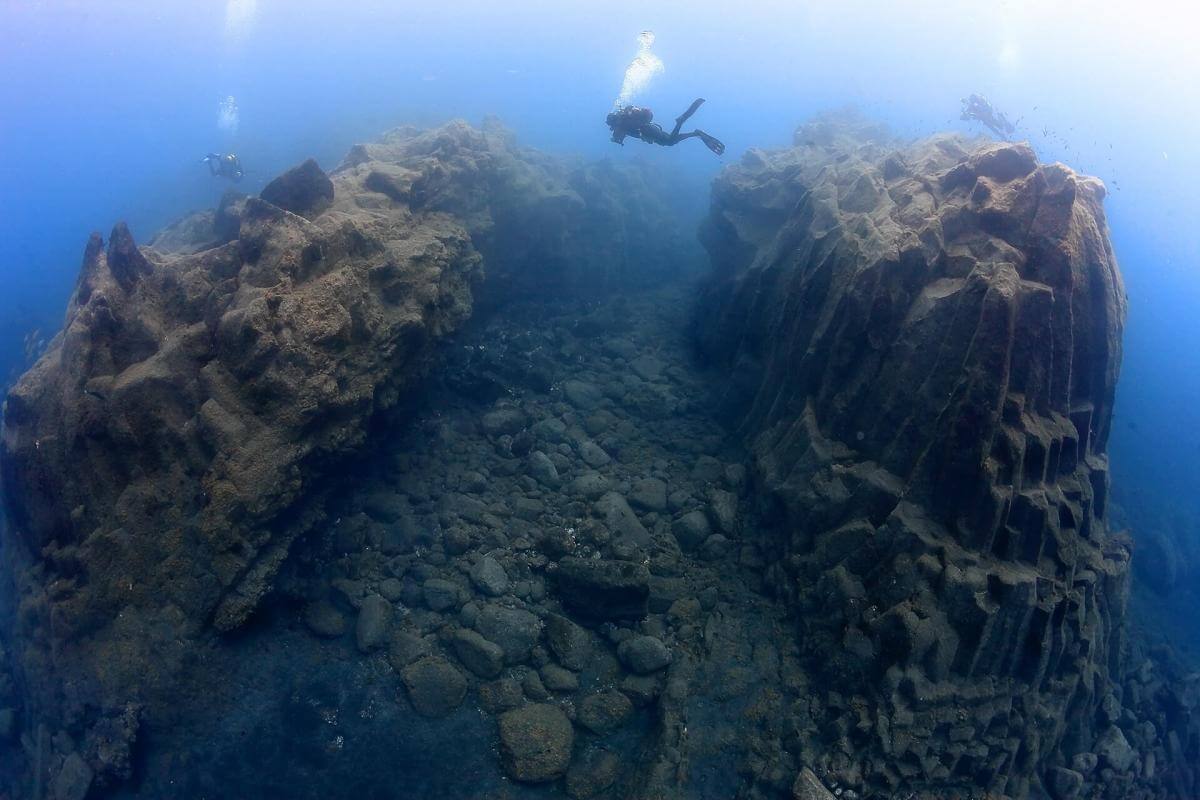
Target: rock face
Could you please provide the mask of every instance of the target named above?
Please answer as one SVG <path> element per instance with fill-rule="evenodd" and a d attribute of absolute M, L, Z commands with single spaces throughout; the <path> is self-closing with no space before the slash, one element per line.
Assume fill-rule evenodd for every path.
<path fill-rule="evenodd" d="M 364 447 L 369 427 L 394 411 L 427 371 L 439 341 L 469 319 L 480 277 L 494 269 L 495 296 L 528 279 L 566 286 L 595 263 L 583 258 L 603 238 L 606 258 L 674 224 L 648 210 L 668 211 L 655 197 L 622 197 L 645 182 L 623 169 L 579 166 L 520 149 L 503 131 L 453 123 L 433 131 L 397 130 L 375 144 L 359 146 L 328 176 L 311 160 L 273 181 L 258 198 L 227 197 L 218 209 L 180 222 L 155 241 L 162 250 L 139 248 L 121 223 L 106 242 L 97 234 L 90 239 L 62 333 L 8 396 L 0 454 L 5 502 L 14 525 L 4 564 L 15 584 L 15 638 L 30 644 L 19 653 L 32 716 L 86 738 L 90 720 L 135 708 L 152 718 L 171 713 L 173 684 L 193 658 L 197 643 L 240 626 L 257 607 L 298 536 L 322 524 L 322 478 Z M 359 617 L 358 638 L 366 651 L 380 646 L 388 602 L 376 596 Z M 343 624 L 327 612 L 308 619 L 322 635 L 338 636 Z M 502 572 L 485 576 L 493 592 L 503 592 Z M 637 252 L 615 260 L 633 265 Z M 607 281 L 602 268 L 588 280 Z"/>
<path fill-rule="evenodd" d="M 1041 787 L 1047 769 L 1088 748 L 1098 734 L 1096 712 L 1120 652 L 1128 557 L 1127 544 L 1106 529 L 1108 439 L 1126 302 L 1103 215 L 1104 186 L 1059 164 L 1040 165 L 1029 147 L 939 136 L 906 145 L 854 120 L 827 119 L 799 128 L 792 148 L 770 153 L 753 150 L 718 178 L 703 235 L 715 271 L 700 306 L 695 338 L 709 361 L 733 374 L 724 407 L 753 447 L 758 481 L 779 509 L 780 538 L 768 585 L 800 609 L 809 661 L 831 695 L 830 708 L 858 707 L 869 725 L 837 712 L 818 738 L 854 751 L 868 784 L 886 792 L 902 787 L 978 787 L 1019 797 Z"/>
<path fill-rule="evenodd" d="M 271 181 L 263 190 L 260 195 L 263 200 L 285 210 L 311 219 L 318 215 L 332 204 L 335 194 L 334 184 L 313 159 L 308 159 L 300 165 L 288 171 Z"/>
<path fill-rule="evenodd" d="M 445 211 L 465 221 L 472 231 L 476 247 L 486 260 L 489 289 L 479 300 L 487 307 L 497 307 L 515 296 L 608 290 L 651 282 L 685 269 L 694 247 L 692 234 L 683 230 L 665 196 L 671 183 L 647 165 L 627 170 L 606 161 L 590 164 L 519 149 L 508 132 L 490 119 L 468 137 L 458 132 L 452 142 L 445 137 L 414 137 L 412 129 L 399 129 L 378 142 L 354 147 L 342 167 L 361 175 L 369 188 L 399 202 L 413 203 L 430 210 Z"/>

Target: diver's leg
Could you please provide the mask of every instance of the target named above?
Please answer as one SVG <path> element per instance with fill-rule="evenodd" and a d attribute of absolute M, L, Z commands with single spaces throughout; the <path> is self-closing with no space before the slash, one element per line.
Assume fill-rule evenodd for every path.
<path fill-rule="evenodd" d="M 669 146 L 673 145 L 685 139 L 696 137 L 700 138 L 711 151 L 718 155 L 722 155 L 725 150 L 725 145 L 714 137 L 700 130 L 696 130 L 686 133 L 673 133 L 668 140 L 661 143 Z"/>
<path fill-rule="evenodd" d="M 651 123 L 643 126 L 633 134 L 647 143 L 665 146 L 670 146 L 676 143 L 675 133 L 667 134 L 660 126 L 655 123 Z"/>
<path fill-rule="evenodd" d="M 697 98 L 682 115 L 676 118 L 676 123 L 672 133 L 673 135 L 678 133 L 681 127 L 698 109 L 705 101 L 705 98 Z"/>
<path fill-rule="evenodd" d="M 680 133 L 676 131 L 671 134 L 662 143 L 668 146 L 672 146 L 683 140 L 701 135 L 696 131 L 685 133 Z"/>

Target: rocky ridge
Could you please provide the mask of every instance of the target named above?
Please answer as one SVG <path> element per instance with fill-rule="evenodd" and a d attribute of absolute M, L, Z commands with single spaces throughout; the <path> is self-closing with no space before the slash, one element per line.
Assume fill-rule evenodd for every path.
<path fill-rule="evenodd" d="M 519 149 L 500 129 L 401 130 L 358 148 L 329 176 L 309 162 L 275 180 L 259 200 L 229 196 L 217 210 L 183 220 L 140 249 L 124 231 L 92 247 L 65 336 L 21 386 L 24 417 L 6 436 L 5 464 L 26 487 L 94 493 L 111 501 L 111 519 L 82 504 L 63 529 L 32 494 L 15 560 L 25 674 L 0 675 L 0 707 L 22 693 L 36 699 L 20 719 L 0 709 L 0 770 L 17 741 L 52 796 L 427 796 L 619 798 L 1174 797 L 1193 791 L 1200 681 L 1123 630 L 1128 544 L 1110 531 L 1105 453 L 1124 302 L 1100 210 L 1103 187 L 1058 165 L 1039 165 L 1025 147 L 941 137 L 906 145 L 857 120 L 825 120 L 799 129 L 795 148 L 750 154 L 718 179 L 703 236 L 715 266 L 689 335 L 690 285 L 648 289 L 638 268 L 675 275 L 682 251 L 645 172 L 575 165 Z M 164 594 L 180 579 L 151 562 L 170 546 L 211 573 L 228 556 L 209 542 L 233 530 L 250 565 L 212 591 L 158 605 L 118 599 L 115 620 L 81 620 L 74 602 L 135 568 Z M 188 487 L 190 464 L 232 463 L 245 440 L 269 466 L 283 458 L 299 502 L 276 501 L 288 489 L 269 468 L 232 473 L 249 509 L 193 519 L 169 491 L 141 500 L 150 487 Z M 166 389 L 134 407 L 153 421 L 92 448 L 123 461 L 119 494 L 103 468 L 63 490 L 72 453 L 130 416 L 93 409 L 151 363 Z M 215 441 L 210 414 L 165 431 L 198 361 L 240 371 L 216 400 L 253 423 Z M 231 312 L 243 314 L 264 301 L 248 336 L 207 352 Z M 93 544 L 83 525 L 123 525 Z"/>
<path fill-rule="evenodd" d="M 648 188 L 619 168 L 576 166 L 522 149 L 501 129 L 453 123 L 433 131 L 400 130 L 356 149 L 328 176 L 311 160 L 274 180 L 259 198 L 226 197 L 219 209 L 182 220 L 155 239 L 156 247 L 138 247 L 123 223 L 107 239 L 92 235 L 61 334 L 8 395 L 0 459 L 13 534 L 4 551 L 15 586 L 14 637 L 29 644 L 17 656 L 28 704 L 26 716 L 77 738 L 99 785 L 129 777 L 128 751 L 141 718 L 169 715 L 175 683 L 188 671 L 203 680 L 202 654 L 215 634 L 240 627 L 266 595 L 297 537 L 322 523 L 322 479 L 363 447 L 382 416 L 403 419 L 403 399 L 426 374 L 438 343 L 471 317 L 476 286 L 494 258 L 496 286 L 521 285 L 504 275 L 532 256 L 595 267 L 586 257 L 602 234 L 613 266 L 639 258 L 622 250 L 651 229 L 674 229 L 665 205 L 651 197 L 636 198 L 641 217 L 617 215 L 622 229 L 597 231 L 591 210 L 607 225 L 621 205 L 604 193 Z M 606 269 L 597 267 L 588 280 L 602 280 Z M 105 755 L 124 746 L 126 757 Z"/>
<path fill-rule="evenodd" d="M 753 448 L 755 476 L 775 507 L 781 536 L 769 571 L 771 588 L 798 609 L 808 661 L 825 693 L 826 721 L 801 733 L 842 781 L 884 792 L 978 788 L 1009 796 L 1159 796 L 1164 784 L 1148 751 L 1166 747 L 1167 731 L 1138 728 L 1140 755 L 1125 749 L 1135 718 L 1121 707 L 1129 541 L 1107 527 L 1107 445 L 1126 303 L 1103 215 L 1104 186 L 1059 164 L 1040 165 L 1028 146 L 940 136 L 906 144 L 859 120 L 829 118 L 799 128 L 791 149 L 750 152 L 714 184 L 712 212 L 703 232 L 715 269 L 700 309 L 696 340 L 709 361 L 733 373 L 723 407 Z"/>

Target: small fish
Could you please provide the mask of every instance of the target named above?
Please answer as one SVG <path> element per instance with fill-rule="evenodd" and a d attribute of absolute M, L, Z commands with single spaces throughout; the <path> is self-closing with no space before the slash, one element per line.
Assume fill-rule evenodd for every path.
<path fill-rule="evenodd" d="M 86 394 L 96 398 L 102 401 L 107 402 L 107 397 L 99 392 L 86 388 L 82 390 Z"/>

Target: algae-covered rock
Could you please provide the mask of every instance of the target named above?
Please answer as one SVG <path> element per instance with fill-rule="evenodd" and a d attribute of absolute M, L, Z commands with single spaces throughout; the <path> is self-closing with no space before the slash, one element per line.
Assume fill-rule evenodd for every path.
<path fill-rule="evenodd" d="M 565 773 L 570 762 L 574 738 L 571 722 L 558 707 L 546 704 L 534 704 L 506 712 L 499 717 L 500 751 L 505 769 L 514 780 L 532 783 L 542 783 L 557 779 Z"/>
<path fill-rule="evenodd" d="M 414 709 L 424 717 L 444 717 L 460 706 L 467 691 L 467 681 L 455 667 L 443 658 L 431 656 L 419 660 L 404 668 L 400 675 Z"/>
<path fill-rule="evenodd" d="M 323 511 L 329 482 L 369 446 L 369 431 L 404 422 L 413 409 L 403 403 L 428 375 L 441 341 L 464 325 L 480 298 L 497 307 L 531 286 L 543 293 L 614 289 L 619 283 L 660 279 L 680 266 L 679 228 L 657 187 L 634 168 L 587 165 L 521 148 L 506 131 L 454 122 L 433 130 L 397 129 L 376 142 L 355 147 L 341 165 L 326 174 L 311 159 L 271 181 L 258 198 L 227 194 L 218 209 L 190 216 L 155 238 L 155 248 L 140 248 L 124 223 L 89 239 L 61 332 L 8 395 L 0 444 L 4 507 L 12 522 L 4 540 L 14 597 L 0 607 L 24 609 L 14 622 L 22 684 L 48 729 L 83 737 L 92 720 L 137 698 L 157 721 L 198 710 L 221 676 L 206 674 L 198 643 L 243 626 L 277 584 L 278 572 L 303 534 L 335 528 L 342 549 L 371 542 L 389 556 L 430 547 L 432 530 L 414 526 L 406 501 L 393 494 L 366 504 L 369 521 L 338 524 Z M 428 580 L 423 594 L 430 607 L 447 612 L 462 602 L 459 592 Z M 367 650 L 379 646 L 383 634 L 376 600 L 359 612 Z M 341 627 L 327 607 L 312 607 L 304 619 L 317 636 L 336 636 Z M 491 594 L 504 592 L 499 574 L 489 569 L 480 585 Z M 470 540 L 457 530 L 445 537 L 446 549 L 464 551 Z M 413 602 L 410 580 L 389 593 L 389 602 Z M 365 592 L 347 598 L 359 609 Z"/>

